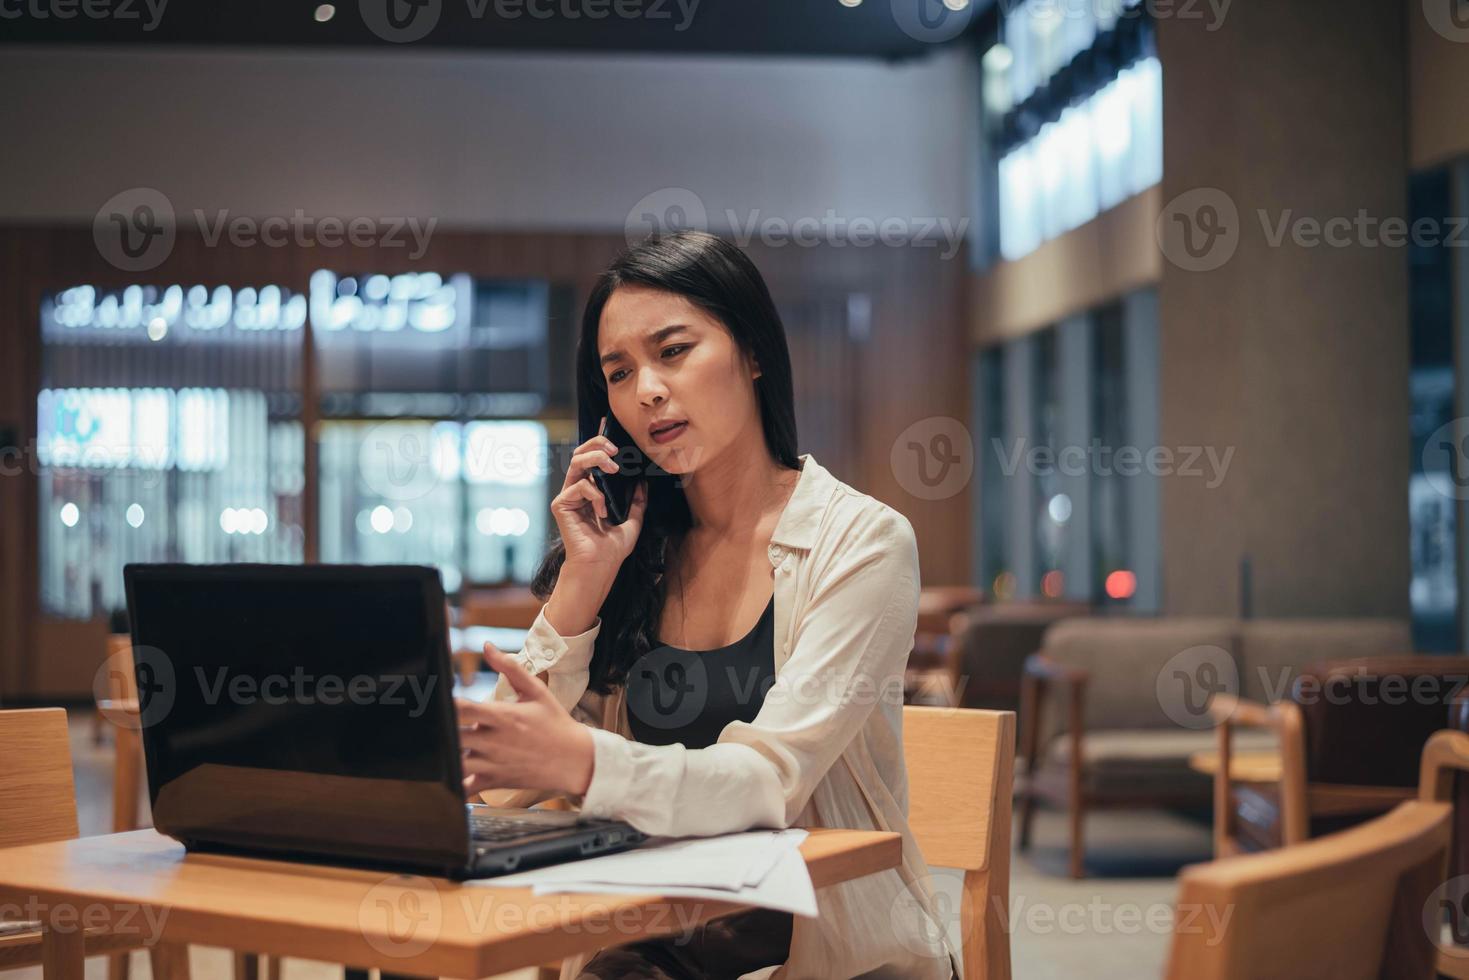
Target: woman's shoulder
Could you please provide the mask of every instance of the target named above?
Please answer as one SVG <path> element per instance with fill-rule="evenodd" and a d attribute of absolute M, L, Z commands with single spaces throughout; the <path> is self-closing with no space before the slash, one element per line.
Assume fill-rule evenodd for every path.
<path fill-rule="evenodd" d="M 861 545 L 912 552 L 916 559 L 916 536 L 907 517 L 894 507 L 829 474 L 832 490 L 813 551 L 833 549 L 845 550 Z"/>

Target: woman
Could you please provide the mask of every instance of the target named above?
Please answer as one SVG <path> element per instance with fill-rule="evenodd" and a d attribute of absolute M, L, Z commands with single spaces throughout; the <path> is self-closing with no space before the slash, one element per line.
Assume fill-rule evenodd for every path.
<path fill-rule="evenodd" d="M 914 532 L 902 514 L 840 482 L 808 454 L 797 456 L 791 369 L 783 327 L 760 274 L 740 249 L 710 234 L 682 232 L 645 241 L 623 253 L 597 282 L 585 312 L 577 356 L 579 413 L 584 432 L 612 414 L 656 467 L 638 485 L 626 523 L 607 526 L 605 501 L 587 475 L 595 467 L 613 473 L 621 448 L 598 436 L 578 446 L 552 510 L 561 536 L 532 585 L 546 603 L 517 656 L 486 648 L 488 663 L 502 675 L 491 703 L 459 705 L 465 750 L 465 791 L 501 805 L 526 805 L 556 795 L 570 795 L 587 815 L 614 817 L 655 835 L 709 835 L 761 827 L 837 827 L 899 831 L 905 843 L 902 867 L 821 890 L 815 921 L 763 909 L 713 922 L 686 941 L 647 941 L 563 964 L 562 978 L 753 976 L 791 978 L 885 976 L 948 978 L 959 966 L 944 944 L 923 860 L 906 822 L 907 788 L 901 737 L 901 681 L 915 630 L 919 572 Z"/>

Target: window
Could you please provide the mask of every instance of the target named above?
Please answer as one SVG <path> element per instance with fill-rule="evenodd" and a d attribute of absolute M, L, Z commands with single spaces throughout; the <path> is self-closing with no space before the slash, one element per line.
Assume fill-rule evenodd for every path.
<path fill-rule="evenodd" d="M 997 41 L 982 60 L 987 139 L 994 160 L 1000 257 L 1014 260 L 1159 181 L 1162 169 L 1161 102 L 1161 66 L 1154 52 L 1151 22 L 1140 3 L 1077 3 L 1064 0 L 1024 0 L 1005 15 Z"/>
<path fill-rule="evenodd" d="M 48 615 L 86 619 L 125 607 L 122 566 L 133 561 L 300 561 L 303 553 L 301 497 L 304 486 L 304 441 L 299 416 L 299 354 L 306 301 L 276 286 L 256 288 L 132 286 L 111 294 L 83 284 L 46 298 L 41 311 L 43 389 L 37 397 L 41 606 Z"/>

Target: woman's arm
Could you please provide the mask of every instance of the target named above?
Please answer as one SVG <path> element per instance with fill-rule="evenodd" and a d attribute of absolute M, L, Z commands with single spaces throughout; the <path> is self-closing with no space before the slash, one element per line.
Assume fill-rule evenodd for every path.
<path fill-rule="evenodd" d="M 621 818 L 646 833 L 673 836 L 718 834 L 756 827 L 786 827 L 799 815 L 816 786 L 866 722 L 879 699 L 901 701 L 903 673 L 916 629 L 919 573 L 916 542 L 910 523 L 896 511 L 885 509 L 842 550 L 815 590 L 796 631 L 791 652 L 754 721 L 729 723 L 713 746 L 691 751 L 679 745 L 653 746 L 631 741 L 611 732 L 594 730 L 595 759 L 592 778 L 581 807 L 584 815 Z"/>

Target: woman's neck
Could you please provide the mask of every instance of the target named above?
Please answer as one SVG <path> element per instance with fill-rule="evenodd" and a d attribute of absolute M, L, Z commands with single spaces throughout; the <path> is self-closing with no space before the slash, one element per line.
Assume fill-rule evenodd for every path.
<path fill-rule="evenodd" d="M 753 439 L 733 446 L 719 457 L 708 461 L 685 484 L 685 494 L 691 512 L 693 533 L 723 538 L 753 531 L 771 507 L 782 505 L 789 497 L 801 472 L 781 465 L 769 455 L 762 432 L 757 429 Z"/>

